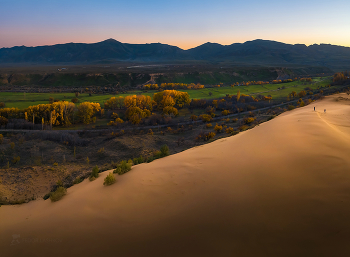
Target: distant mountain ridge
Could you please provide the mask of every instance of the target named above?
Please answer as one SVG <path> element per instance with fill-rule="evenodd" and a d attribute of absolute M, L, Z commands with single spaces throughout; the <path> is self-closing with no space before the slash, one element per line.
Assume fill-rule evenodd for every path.
<path fill-rule="evenodd" d="M 4 64 L 15 63 L 34 63 L 49 64 L 70 63 L 74 64 L 83 63 L 91 63 L 101 61 L 122 61 L 145 62 L 184 61 L 195 60 L 243 65 L 282 66 L 322 66 L 335 69 L 350 69 L 350 47 L 345 47 L 326 44 L 308 46 L 301 44 L 295 44 L 295 45 L 266 40 L 259 40 L 248 41 L 244 43 L 236 43 L 229 45 L 222 45 L 215 43 L 207 43 L 191 49 L 185 50 L 178 47 L 159 43 L 145 44 L 134 44 L 122 43 L 113 39 L 109 39 L 104 41 L 90 44 L 82 43 L 72 43 L 32 47 L 18 46 L 10 48 L 0 48 L 0 63 Z"/>

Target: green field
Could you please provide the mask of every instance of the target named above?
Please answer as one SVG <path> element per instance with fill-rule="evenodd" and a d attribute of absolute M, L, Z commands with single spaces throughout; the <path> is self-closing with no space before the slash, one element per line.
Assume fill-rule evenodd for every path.
<path fill-rule="evenodd" d="M 223 97 L 227 94 L 237 94 L 239 89 L 242 94 L 254 95 L 258 94 L 267 95 L 271 95 L 273 99 L 278 99 L 286 96 L 293 91 L 299 92 L 307 87 L 314 89 L 318 87 L 323 87 L 331 83 L 331 77 L 323 78 L 316 77 L 318 78 L 313 78 L 313 82 L 309 83 L 301 83 L 300 81 L 278 84 L 256 85 L 230 87 L 208 88 L 197 90 L 179 90 L 189 93 L 191 99 L 210 99 Z M 44 104 L 49 103 L 49 97 L 54 97 L 55 99 L 62 100 L 71 101 L 72 98 L 75 98 L 75 93 L 20 93 L 0 92 L 0 102 L 4 102 L 7 107 L 15 107 L 23 109 L 33 105 Z M 89 94 L 85 93 L 79 95 L 79 102 L 84 102 L 84 101 L 101 103 L 102 107 L 105 101 L 114 96 L 124 96 L 136 94 L 140 94 L 152 96 L 156 91 L 131 91 L 125 94 L 114 95 L 108 94 L 94 94 L 90 97 Z M 284 85 L 285 89 L 281 89 Z M 211 91 L 212 95 L 209 94 Z"/>

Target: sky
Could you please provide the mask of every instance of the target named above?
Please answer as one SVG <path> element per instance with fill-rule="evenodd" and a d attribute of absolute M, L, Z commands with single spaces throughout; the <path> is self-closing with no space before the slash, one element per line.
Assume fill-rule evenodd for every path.
<path fill-rule="evenodd" d="M 306 45 L 323 43 L 346 46 L 350 46 L 350 0 L 295 0 L 291 1 L 275 0 L 260 1 L 256 0 L 218 0 L 214 1 L 202 0 L 150 0 L 146 1 L 132 0 L 0 0 L 0 47 L 51 45 L 71 42 L 82 43 L 93 43 L 112 38 L 124 43 L 161 43 L 178 46 L 183 49 L 188 49 L 208 42 L 219 43 L 225 45 L 259 39 L 273 40 L 292 44 L 301 43 Z"/>

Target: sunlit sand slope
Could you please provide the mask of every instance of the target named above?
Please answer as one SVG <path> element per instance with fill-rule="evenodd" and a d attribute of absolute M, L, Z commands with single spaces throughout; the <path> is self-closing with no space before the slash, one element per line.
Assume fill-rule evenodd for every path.
<path fill-rule="evenodd" d="M 18 206 L 1 206 L 0 211 L 0 256 L 204 256 L 284 256 L 350 256 L 350 102 L 344 93 L 286 113 L 249 131 L 146 164 L 135 166 L 129 173 L 118 177 L 118 183 L 108 187 L 102 185 L 106 172 L 93 182 L 87 180 L 69 189 L 67 195 L 60 201 L 55 203 L 41 200 Z"/>

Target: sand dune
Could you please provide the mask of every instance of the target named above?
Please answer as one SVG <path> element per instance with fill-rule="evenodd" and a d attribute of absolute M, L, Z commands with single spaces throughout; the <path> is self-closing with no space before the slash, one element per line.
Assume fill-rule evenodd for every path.
<path fill-rule="evenodd" d="M 64 199 L 56 203 L 40 200 L 19 206 L 1 206 L 0 211 L 0 256 L 220 256 L 350 256 L 350 102 L 344 99 L 336 101 L 339 97 L 347 98 L 347 94 L 341 94 L 286 113 L 249 131 L 146 164 L 135 166 L 129 173 L 118 177 L 118 183 L 108 187 L 102 185 L 106 172 L 93 182 L 85 181 L 69 189 Z"/>

